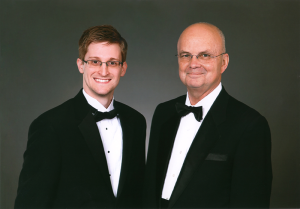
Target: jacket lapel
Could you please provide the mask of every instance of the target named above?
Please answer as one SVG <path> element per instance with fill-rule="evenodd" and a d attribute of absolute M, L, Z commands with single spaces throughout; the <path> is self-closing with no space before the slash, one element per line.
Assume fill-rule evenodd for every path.
<path fill-rule="evenodd" d="M 157 173 L 156 171 L 157 177 L 156 175 L 157 181 L 156 193 L 158 196 L 158 200 L 160 200 L 168 167 L 174 143 L 178 128 L 180 123 L 181 117 L 179 117 L 176 111 L 175 104 L 177 102 L 184 104 L 186 97 L 187 96 L 182 96 L 177 99 L 173 105 L 174 106 L 170 106 L 170 110 L 171 110 L 169 117 L 161 127 L 161 131 L 159 137 L 158 149 L 157 162 Z"/>
<path fill-rule="evenodd" d="M 228 96 L 223 86 L 222 90 L 209 111 L 205 118 L 194 139 L 192 143 L 183 165 L 179 176 L 171 196 L 169 202 L 169 209 L 173 206 L 187 186 L 192 178 L 195 171 L 203 162 L 220 137 L 218 125 L 225 121 L 226 117 L 226 111 Z"/>
<path fill-rule="evenodd" d="M 92 111 L 90 111 L 79 126 L 78 126 L 95 160 L 100 168 L 104 181 L 108 186 L 108 188 L 111 188 L 111 192 L 113 193 L 110 181 L 109 173 L 106 158 L 104 151 L 102 141 L 99 132 L 98 128 L 92 115 Z"/>
<path fill-rule="evenodd" d="M 157 158 L 158 160 L 157 165 L 158 163 L 157 177 L 158 185 L 157 189 L 158 189 L 157 193 L 159 196 L 159 200 L 161 197 L 164 183 L 168 167 L 175 139 L 180 122 L 181 118 L 177 115 L 176 111 L 163 126 L 161 130 L 162 130 L 158 147 L 159 148 L 158 152 L 158 156 Z"/>
<path fill-rule="evenodd" d="M 77 95 L 75 98 L 75 114 L 78 120 L 81 121 L 78 126 L 79 129 L 82 134 L 85 141 L 96 163 L 99 167 L 103 177 L 105 183 L 110 189 L 111 194 L 113 195 L 112 187 L 111 186 L 108 168 L 106 159 L 100 134 L 98 128 L 94 119 L 92 115 L 92 110 L 90 106 L 87 102 L 81 90 Z"/>
<path fill-rule="evenodd" d="M 117 107 L 118 113 L 118 117 L 119 117 L 122 129 L 123 137 L 123 145 L 122 162 L 119 183 L 117 195 L 118 199 L 121 196 L 124 186 L 126 182 L 127 174 L 128 174 L 131 161 L 132 145 L 132 140 L 134 136 L 133 129 L 134 131 L 134 127 L 132 127 L 132 120 L 131 116 L 127 114 L 127 112 L 123 109 L 121 104 L 115 100 L 114 105 L 116 109 Z"/>
<path fill-rule="evenodd" d="M 210 114 L 207 114 L 204 120 L 193 141 L 188 153 L 186 157 L 179 176 L 171 196 L 169 204 L 169 207 L 172 207 L 176 201 L 180 196 L 185 189 L 192 177 L 195 171 L 200 165 L 206 157 L 208 155 L 209 151 L 214 145 L 218 138 L 218 131 Z"/>

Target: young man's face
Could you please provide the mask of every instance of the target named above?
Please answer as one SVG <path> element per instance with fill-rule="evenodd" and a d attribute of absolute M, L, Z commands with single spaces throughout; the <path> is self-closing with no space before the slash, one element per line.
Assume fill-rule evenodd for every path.
<path fill-rule="evenodd" d="M 123 65 L 117 66 L 118 67 L 107 66 L 106 63 L 102 63 L 102 66 L 93 66 L 88 64 L 84 62 L 78 58 L 77 63 L 79 71 L 83 74 L 83 87 L 86 93 L 92 97 L 98 100 L 107 99 L 112 99 L 114 91 L 118 84 L 121 76 L 125 75 L 127 67 L 127 63 L 123 61 Z M 121 50 L 119 45 L 114 43 L 109 45 L 107 42 L 102 42 L 100 43 L 91 43 L 88 47 L 87 53 L 84 58 L 85 61 L 90 60 L 105 62 L 112 61 L 118 61 L 122 62 Z"/>

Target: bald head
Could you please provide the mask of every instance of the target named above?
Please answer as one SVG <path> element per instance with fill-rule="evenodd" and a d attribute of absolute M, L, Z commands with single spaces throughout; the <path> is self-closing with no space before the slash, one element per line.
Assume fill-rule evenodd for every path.
<path fill-rule="evenodd" d="M 213 25 L 208 23 L 200 22 L 201 23 L 196 23 L 191 25 L 184 30 L 180 36 L 178 42 L 177 48 L 179 49 L 179 45 L 180 45 L 182 41 L 184 41 L 188 39 L 200 37 L 198 38 L 205 38 L 214 40 L 215 44 L 219 46 L 222 54 L 226 52 L 225 43 L 225 37 L 223 33 L 220 29 Z"/>
<path fill-rule="evenodd" d="M 228 66 L 229 60 L 229 56 L 225 50 L 225 41 L 223 33 L 215 26 L 207 23 L 196 23 L 186 28 L 179 37 L 177 48 L 178 54 L 179 76 L 183 84 L 187 86 L 190 101 L 192 105 L 195 104 L 215 89 L 221 83 L 221 76 Z"/>

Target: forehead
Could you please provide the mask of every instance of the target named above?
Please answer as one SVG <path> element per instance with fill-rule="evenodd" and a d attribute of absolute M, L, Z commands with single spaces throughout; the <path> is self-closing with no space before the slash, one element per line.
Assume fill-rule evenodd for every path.
<path fill-rule="evenodd" d="M 115 43 L 101 42 L 93 42 L 88 46 L 86 56 L 95 57 L 112 57 L 119 58 L 121 55 L 121 50 L 119 44 Z"/>
<path fill-rule="evenodd" d="M 178 52 L 189 52 L 195 54 L 206 51 L 206 52 L 217 53 L 221 52 L 222 50 L 222 39 L 219 33 L 216 29 L 207 27 L 199 27 L 201 26 L 197 27 L 187 28 L 181 35 L 178 42 L 177 49 L 178 47 Z"/>

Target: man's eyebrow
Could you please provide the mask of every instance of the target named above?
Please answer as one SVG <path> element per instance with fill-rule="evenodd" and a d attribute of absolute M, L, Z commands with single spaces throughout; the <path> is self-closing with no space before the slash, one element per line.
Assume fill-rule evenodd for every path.
<path fill-rule="evenodd" d="M 88 57 L 88 59 L 101 59 L 98 57 Z"/>
<path fill-rule="evenodd" d="M 88 59 L 95 59 L 100 60 L 102 59 L 96 56 L 94 57 L 88 57 Z M 116 58 L 112 57 L 108 59 L 108 61 L 113 60 L 119 60 Z"/>
<path fill-rule="evenodd" d="M 190 52 L 182 51 L 181 50 L 180 54 L 188 54 L 186 53 L 190 54 Z"/>
<path fill-rule="evenodd" d="M 206 50 L 199 53 L 200 54 L 205 54 L 203 53 L 207 54 L 211 54 L 211 52 L 210 52 Z"/>
<path fill-rule="evenodd" d="M 205 54 L 210 54 L 212 53 L 206 50 L 198 53 L 196 54 L 202 54 L 207 53 Z M 192 54 L 190 52 L 182 51 L 181 50 L 180 54 Z"/>

